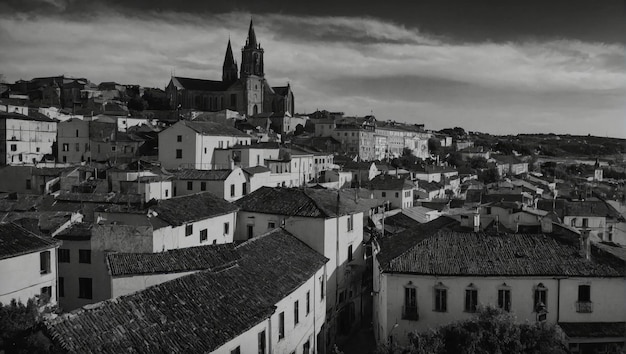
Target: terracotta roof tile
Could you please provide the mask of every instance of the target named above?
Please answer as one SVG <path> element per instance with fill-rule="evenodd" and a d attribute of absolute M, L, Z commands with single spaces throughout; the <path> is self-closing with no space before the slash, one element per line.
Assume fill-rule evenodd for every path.
<path fill-rule="evenodd" d="M 286 231 L 280 229 L 241 244 L 235 250 L 242 256 L 237 265 L 218 272 L 202 271 L 151 287 L 139 292 L 103 302 L 45 322 L 49 334 L 64 349 L 71 352 L 119 353 L 124 352 L 148 353 L 161 352 L 211 352 L 267 318 L 275 311 L 275 304 L 291 293 L 309 279 L 327 262 L 326 258 L 311 249 Z"/>
<path fill-rule="evenodd" d="M 61 242 L 54 239 L 37 235 L 21 227 L 11 223 L 0 223 L 0 259 L 10 258 L 59 246 Z"/>
<path fill-rule="evenodd" d="M 183 169 L 184 170 L 172 171 L 172 172 L 177 179 L 182 180 L 213 180 L 217 181 L 222 180 L 226 180 L 233 171 L 229 169 L 207 170 Z"/>
<path fill-rule="evenodd" d="M 111 253 L 107 254 L 107 265 L 109 269 L 109 273 L 114 276 L 182 272 L 197 270 L 210 270 L 215 271 L 221 268 L 233 265 L 239 258 L 239 254 L 234 250 L 234 244 L 222 244 L 220 245 L 211 245 L 170 250 L 170 251 L 155 253 Z"/>
<path fill-rule="evenodd" d="M 577 338 L 584 337 L 599 338 L 612 337 L 623 338 L 626 331 L 626 322 L 559 322 L 558 324 L 569 338 Z"/>
<path fill-rule="evenodd" d="M 591 259 L 587 260 L 579 255 L 577 242 L 568 242 L 555 236 L 539 234 L 465 233 L 441 230 L 434 234 L 430 234 L 417 230 L 407 230 L 415 238 L 420 240 L 401 254 L 388 260 L 384 269 L 389 272 L 438 275 L 496 276 L 554 276 L 558 275 L 594 277 L 623 277 L 625 273 L 624 262 L 609 254 L 599 252 L 593 245 Z"/>
<path fill-rule="evenodd" d="M 216 136 L 227 136 L 242 137 L 246 137 L 250 138 L 249 135 L 244 133 L 233 127 L 228 126 L 218 123 L 214 122 L 180 121 L 185 125 L 197 132 L 203 135 Z"/>
<path fill-rule="evenodd" d="M 411 181 L 404 178 L 397 178 L 396 176 L 386 175 L 378 175 L 371 180 L 367 184 L 368 188 L 372 190 L 396 190 L 394 191 L 409 189 L 413 189 L 415 185 Z"/>
<path fill-rule="evenodd" d="M 174 226 L 178 226 L 186 223 L 204 219 L 215 216 L 236 212 L 239 209 L 233 204 L 208 192 L 194 194 L 172 198 L 170 199 L 158 200 L 156 205 L 150 208 L 152 211 L 156 212 L 158 218 Z"/>

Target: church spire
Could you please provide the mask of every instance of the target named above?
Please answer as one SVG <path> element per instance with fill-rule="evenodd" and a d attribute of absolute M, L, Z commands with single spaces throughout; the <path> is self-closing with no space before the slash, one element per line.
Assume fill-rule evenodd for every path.
<path fill-rule="evenodd" d="M 233 55 L 231 43 L 230 39 L 229 39 L 226 51 L 223 67 L 223 75 L 222 80 L 223 82 L 232 83 L 238 79 L 237 66 Z"/>
<path fill-rule="evenodd" d="M 252 17 L 250 22 L 248 36 L 246 43 L 246 47 L 253 48 L 251 49 L 256 49 L 257 45 L 257 42 L 255 33 L 253 25 L 253 22 Z"/>

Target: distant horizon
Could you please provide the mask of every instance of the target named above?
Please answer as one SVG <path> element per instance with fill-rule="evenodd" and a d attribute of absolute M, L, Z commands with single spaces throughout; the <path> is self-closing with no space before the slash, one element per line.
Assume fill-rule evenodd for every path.
<path fill-rule="evenodd" d="M 235 4 L 208 4 L 202 1 L 181 1 L 174 4 L 159 0 L 10 0 L 0 6 L 0 74 L 10 83 L 56 73 L 85 78 L 93 82 L 113 81 L 163 89 L 172 75 L 219 81 L 227 42 L 232 41 L 236 61 L 241 62 L 239 49 L 245 42 L 249 20 L 253 18 L 257 37 L 265 51 L 265 76 L 272 87 L 291 83 L 295 97 L 295 111 L 309 113 L 318 110 L 341 111 L 354 116 L 374 115 L 379 119 L 426 125 L 427 129 L 437 130 L 456 127 L 495 135 L 550 134 L 626 138 L 626 28 L 624 2 L 609 0 L 598 3 L 590 0 L 502 2 L 479 0 L 470 3 L 451 0 L 417 2 L 394 7 L 353 1 L 337 2 L 322 0 L 320 4 L 242 1 Z"/>

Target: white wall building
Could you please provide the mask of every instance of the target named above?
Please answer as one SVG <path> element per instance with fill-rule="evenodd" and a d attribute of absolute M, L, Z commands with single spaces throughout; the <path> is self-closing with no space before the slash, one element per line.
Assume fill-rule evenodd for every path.
<path fill-rule="evenodd" d="M 0 223 L 0 242 L 3 246 L 0 249 L 0 303 L 7 305 L 14 299 L 24 304 L 31 298 L 42 297 L 54 304 L 58 301 L 57 284 L 57 249 L 61 243 L 57 240 L 36 235 L 23 228 L 11 223 Z"/>
<path fill-rule="evenodd" d="M 57 130 L 57 122 L 44 116 L 32 117 L 15 113 L 0 113 L 0 165 L 32 165 L 41 161 L 45 154 L 52 154 L 52 148 L 53 144 L 56 140 Z"/>
<path fill-rule="evenodd" d="M 159 133 L 159 160 L 164 168 L 170 169 L 185 168 L 191 168 L 203 170 L 208 170 L 213 168 L 214 155 L 214 150 L 226 148 L 240 144 L 247 145 L 251 145 L 251 137 L 232 127 L 227 126 L 212 122 L 180 121 Z"/>
<path fill-rule="evenodd" d="M 236 167 L 232 169 L 196 170 L 188 169 L 173 171 L 175 176 L 174 185 L 175 196 L 181 196 L 208 191 L 228 201 L 233 201 L 238 199 L 245 195 L 249 192 L 250 188 L 245 174 L 241 168 Z"/>

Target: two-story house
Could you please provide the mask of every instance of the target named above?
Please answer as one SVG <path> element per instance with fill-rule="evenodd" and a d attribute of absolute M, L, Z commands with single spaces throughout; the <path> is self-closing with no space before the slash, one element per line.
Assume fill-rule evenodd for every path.
<path fill-rule="evenodd" d="M 182 120 L 159 133 L 159 141 L 158 158 L 164 168 L 170 169 L 183 168 L 188 168 L 208 170 L 213 168 L 214 154 L 214 149 L 220 149 L 227 148 L 238 145 L 250 145 L 252 137 L 232 127 L 213 122 L 186 121 Z"/>
<path fill-rule="evenodd" d="M 181 196 L 208 191 L 228 201 L 233 201 L 238 199 L 245 195 L 249 192 L 248 180 L 245 174 L 241 168 L 237 167 L 231 169 L 199 170 L 187 169 L 172 171 L 175 177 L 174 184 L 174 192 L 175 196 Z"/>
<path fill-rule="evenodd" d="M 508 233 L 459 231 L 457 222 L 447 217 L 441 217 L 433 221 L 390 236 L 375 247 L 374 276 L 374 333 L 378 342 L 394 341 L 407 344 L 409 332 L 426 330 L 471 317 L 481 305 L 493 305 L 513 313 L 519 322 L 545 321 L 559 324 L 564 330 L 572 349 L 594 343 L 600 346 L 617 344 L 622 349 L 624 345 L 624 322 L 626 315 L 623 299 L 626 295 L 624 257 L 620 258 L 576 234 L 555 232 L 549 219 L 545 234 L 512 234 Z"/>
<path fill-rule="evenodd" d="M 21 165 L 28 164 L 32 165 L 41 161 L 45 154 L 52 154 L 52 148 L 53 144 L 56 140 L 57 130 L 57 121 L 46 117 L 42 115 L 37 115 L 36 117 L 24 115 L 17 113 L 8 113 L 0 112 L 0 165 Z"/>
<path fill-rule="evenodd" d="M 167 259 L 180 261 L 168 263 L 154 262 L 152 267 L 145 264 L 146 257 L 138 255 L 120 255 L 117 260 L 110 259 L 111 273 L 136 273 L 152 269 L 164 271 L 188 269 L 190 274 L 157 284 L 138 291 L 46 322 L 47 332 L 55 343 L 65 350 L 76 352 L 95 351 L 106 353 L 133 351 L 148 353 L 163 351 L 172 352 L 241 353 L 324 353 L 326 318 L 326 258 L 284 230 L 279 229 L 248 241 L 228 251 L 230 256 L 220 257 L 220 253 L 194 249 L 182 250 L 179 257 L 172 255 Z M 199 253 L 206 254 L 201 260 L 196 259 Z M 132 286 L 141 286 L 141 282 L 133 281 Z M 122 279 L 116 275 L 114 282 Z"/>
<path fill-rule="evenodd" d="M 30 299 L 36 297 L 56 304 L 58 299 L 57 276 L 57 250 L 61 242 L 51 238 L 39 236 L 13 223 L 0 223 L 0 270 L 0 303 L 7 305 L 14 299 L 24 304 Z"/>
<path fill-rule="evenodd" d="M 388 201 L 390 209 L 401 209 L 413 207 L 414 191 L 415 187 L 414 183 L 400 176 L 382 175 L 378 175 L 366 184 L 367 188 L 373 192 L 375 198 Z"/>

